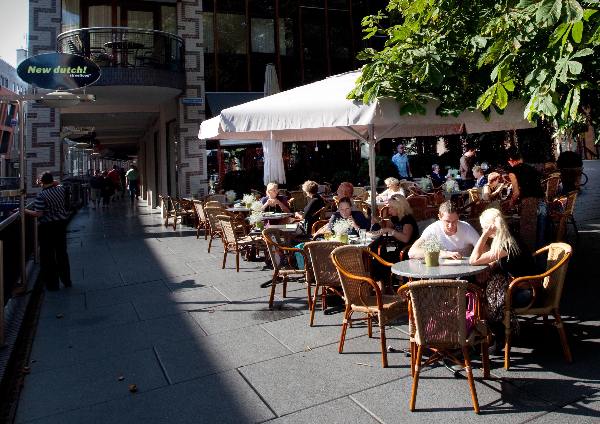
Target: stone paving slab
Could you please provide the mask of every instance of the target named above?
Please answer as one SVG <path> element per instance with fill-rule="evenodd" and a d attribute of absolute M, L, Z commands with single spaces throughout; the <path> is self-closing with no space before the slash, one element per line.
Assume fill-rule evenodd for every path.
<path fill-rule="evenodd" d="M 157 424 L 196 424 L 200 422 L 211 423 L 235 424 L 266 421 L 275 415 L 270 411 L 237 371 L 231 371 L 201 378 L 179 384 L 172 385 L 144 393 L 135 393 L 127 397 L 106 402 L 56 415 L 48 416 L 35 421 L 26 421 L 31 423 L 58 424 L 98 424 L 113 423 L 144 424 L 150 423 Z"/>
<path fill-rule="evenodd" d="M 70 366 L 32 374 L 28 378 L 22 394 L 22 402 L 31 403 L 31 407 L 22 410 L 20 420 L 25 421 L 48 416 L 57 413 L 80 408 L 117 398 L 132 396 L 128 389 L 128 384 L 136 384 L 140 393 L 167 385 L 164 375 L 153 351 L 149 349 L 97 361 L 88 361 Z M 124 377 L 121 382 L 118 377 Z"/>
<path fill-rule="evenodd" d="M 408 376 L 352 394 L 351 398 L 368 410 L 384 423 L 423 423 L 440 422 L 449 423 L 496 422 L 505 423 L 522 422 L 552 409 L 552 405 L 518 390 L 512 386 L 499 381 L 481 379 L 481 371 L 475 367 L 474 372 L 476 390 L 481 411 L 479 416 L 473 410 L 467 378 L 455 378 L 446 368 L 438 367 L 422 371 L 418 387 L 415 412 L 410 412 L 409 407 L 412 379 Z"/>
<path fill-rule="evenodd" d="M 334 424 L 373 424 L 381 422 L 373 417 L 348 397 L 344 397 L 339 399 L 309 408 L 269 421 L 268 424 L 297 424 L 319 422 Z"/>
<path fill-rule="evenodd" d="M 260 393 L 267 404 L 279 415 L 289 414 L 309 407 L 313 405 L 329 401 L 397 379 L 410 374 L 410 359 L 399 353 L 388 354 L 389 368 L 382 368 L 379 350 L 379 339 L 363 336 L 349 340 L 345 347 L 345 354 L 338 354 L 336 346 L 327 346 L 240 368 L 240 371 L 254 388 Z"/>
<path fill-rule="evenodd" d="M 189 341 L 185 341 L 175 344 L 161 344 L 156 346 L 157 354 L 170 381 L 176 383 L 223 371 L 232 370 L 242 366 L 265 361 L 274 358 L 291 354 L 291 351 L 274 339 L 258 326 L 229 331 L 226 338 L 220 334 L 210 335 L 200 339 Z"/>

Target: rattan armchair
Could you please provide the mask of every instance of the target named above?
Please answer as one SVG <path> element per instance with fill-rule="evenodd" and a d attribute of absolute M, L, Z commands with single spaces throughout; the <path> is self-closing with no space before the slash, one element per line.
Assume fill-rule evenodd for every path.
<path fill-rule="evenodd" d="M 578 195 L 578 191 L 572 191 L 564 196 L 559 197 L 554 203 L 557 207 L 550 211 L 549 215 L 550 221 L 553 225 L 555 229 L 555 240 L 560 242 L 565 240 L 567 233 L 567 228 L 568 224 L 572 224 L 577 241 L 579 237 L 577 225 L 574 216 L 574 212 L 576 201 Z"/>
<path fill-rule="evenodd" d="M 206 215 L 203 203 L 198 200 L 193 200 L 193 204 L 196 211 L 197 219 L 197 226 L 196 237 L 198 240 L 201 229 L 203 231 L 205 240 L 207 240 L 209 229 L 208 217 Z"/>
<path fill-rule="evenodd" d="M 212 246 L 213 240 L 218 239 L 222 239 L 222 230 L 217 217 L 219 215 L 227 214 L 226 213 L 225 209 L 221 207 L 209 206 L 204 208 L 206 216 L 208 221 L 209 231 L 209 242 L 207 251 L 209 254 Z"/>
<path fill-rule="evenodd" d="M 560 172 L 553 172 L 541 181 L 542 187 L 544 188 L 545 198 L 545 202 L 552 202 L 556 197 L 558 193 L 560 184 L 561 178 Z"/>
<path fill-rule="evenodd" d="M 364 248 L 350 245 L 336 248 L 331 254 L 333 262 L 338 271 L 345 299 L 345 311 L 338 351 L 342 354 L 347 330 L 349 323 L 359 320 L 366 320 L 368 325 L 368 336 L 372 338 L 372 319 L 377 317 L 380 330 L 380 338 L 383 368 L 388 366 L 386 344 L 385 325 L 408 313 L 405 300 L 397 295 L 384 295 L 378 283 L 371 278 L 367 263 L 371 258 L 390 268 L 392 264 L 385 261 L 375 254 Z M 352 318 L 352 314 L 356 312 L 366 314 L 365 318 Z"/>
<path fill-rule="evenodd" d="M 223 270 L 226 265 L 227 254 L 232 251 L 236 256 L 236 272 L 239 272 L 239 258 L 240 252 L 248 253 L 253 249 L 256 251 L 261 249 L 261 246 L 264 246 L 264 242 L 262 238 L 249 235 L 240 235 L 240 231 L 236 230 L 236 224 L 235 219 L 228 215 L 216 215 L 222 232 L 222 237 L 224 252 L 222 267 Z"/>
<path fill-rule="evenodd" d="M 321 293 L 322 309 L 326 309 L 326 294 L 327 290 L 332 290 L 341 296 L 341 284 L 338 273 L 330 257 L 331 252 L 337 247 L 341 246 L 344 244 L 336 241 L 313 241 L 304 244 L 304 249 L 310 261 L 310 265 L 315 284 L 313 299 L 309 304 L 310 308 L 310 326 L 313 326 L 316 303 Z"/>
<path fill-rule="evenodd" d="M 542 316 L 546 324 L 548 315 L 553 315 L 559 335 L 564 357 L 567 362 L 572 362 L 572 357 L 562 320 L 559 311 L 559 306 L 568 265 L 572 252 L 571 245 L 564 243 L 552 243 L 535 252 L 535 256 L 547 253 L 547 260 L 546 271 L 540 275 L 524 276 L 513 279 L 509 285 L 506 296 L 504 320 L 506 338 L 505 343 L 505 354 L 504 367 L 509 370 L 510 364 L 511 332 L 511 300 L 513 291 L 519 288 L 528 288 L 533 287 L 535 296 L 531 304 L 523 308 L 513 309 L 514 315 L 533 315 Z"/>
<path fill-rule="evenodd" d="M 304 278 L 307 288 L 308 303 L 311 307 L 311 288 L 306 276 L 306 267 L 308 260 L 303 250 L 298 248 L 286 246 L 287 239 L 284 232 L 278 229 L 268 228 L 262 231 L 262 236 L 265 242 L 268 254 L 273 267 L 273 272 L 269 302 L 269 308 L 273 307 L 275 292 L 277 284 L 281 283 L 283 287 L 283 291 L 282 295 L 285 299 L 287 292 L 287 283 L 290 278 Z M 295 262 L 294 253 L 299 253 L 304 256 L 305 268 L 299 269 L 294 266 Z"/>
<path fill-rule="evenodd" d="M 479 308 L 480 290 L 474 285 L 462 280 L 420 280 L 408 283 L 400 288 L 399 294 L 409 293 L 410 299 L 411 354 L 413 382 L 409 406 L 411 411 L 415 410 L 416 399 L 421 367 L 446 359 L 450 360 L 457 365 L 464 365 L 470 389 L 474 411 L 479 414 L 479 406 L 471 366 L 469 354 L 469 347 L 481 343 L 483 375 L 485 379 L 489 377 L 488 336 L 487 329 L 484 323 L 479 317 Z M 469 333 L 467 333 L 466 307 L 467 292 L 472 293 L 474 304 L 474 319 Z M 433 352 L 422 365 L 423 349 L 429 349 Z M 462 352 L 464 361 L 459 360 L 453 353 L 458 349 Z"/>
<path fill-rule="evenodd" d="M 186 218 L 194 217 L 196 212 L 195 212 L 193 204 L 189 200 L 174 198 L 168 196 L 161 197 L 162 203 L 162 209 L 164 217 L 164 225 L 169 226 L 169 219 L 172 219 L 172 224 L 173 230 L 176 230 L 178 221 L 182 222 Z"/>

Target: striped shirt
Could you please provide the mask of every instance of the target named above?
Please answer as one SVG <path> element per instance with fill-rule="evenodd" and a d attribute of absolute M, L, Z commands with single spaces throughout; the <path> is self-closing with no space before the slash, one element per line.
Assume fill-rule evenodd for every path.
<path fill-rule="evenodd" d="M 65 220 L 68 218 L 68 214 L 65 208 L 65 188 L 61 185 L 55 185 L 57 186 L 52 186 L 42 189 L 36 197 L 34 203 L 34 209 L 44 213 L 39 219 L 39 223 L 44 223 Z"/>

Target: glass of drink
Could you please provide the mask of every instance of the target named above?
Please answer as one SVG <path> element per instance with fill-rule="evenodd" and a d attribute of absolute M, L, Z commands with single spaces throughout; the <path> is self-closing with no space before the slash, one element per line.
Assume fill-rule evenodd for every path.
<path fill-rule="evenodd" d="M 367 230 L 365 229 L 360 229 L 359 232 L 359 237 L 361 242 L 364 243 L 366 242 L 367 234 Z"/>

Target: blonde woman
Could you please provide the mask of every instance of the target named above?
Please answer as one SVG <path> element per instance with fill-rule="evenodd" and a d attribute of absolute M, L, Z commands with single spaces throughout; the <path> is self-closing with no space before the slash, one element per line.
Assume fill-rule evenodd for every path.
<path fill-rule="evenodd" d="M 507 224 L 500 210 L 493 208 L 484 210 L 480 217 L 480 222 L 482 230 L 482 234 L 477 242 L 469 259 L 471 265 L 483 265 L 490 264 L 491 272 L 485 289 L 486 293 L 488 313 L 488 321 L 492 330 L 496 337 L 496 347 L 502 346 L 498 339 L 504 335 L 502 323 L 504 315 L 505 297 L 508 286 L 512 279 L 520 276 L 536 274 L 534 258 L 525 244 L 511 234 Z M 531 289 L 516 289 L 510 302 L 516 308 L 526 306 L 531 302 L 532 294 Z"/>
<path fill-rule="evenodd" d="M 407 200 L 402 196 L 396 196 L 388 201 L 390 221 L 385 223 L 381 231 L 383 235 L 391 237 L 395 242 L 398 251 L 407 245 L 412 243 L 419 238 L 419 231 L 417 223 L 412 214 L 412 210 Z"/>
<path fill-rule="evenodd" d="M 384 180 L 386 186 L 386 190 L 381 193 L 377 196 L 377 202 L 386 202 L 394 195 L 398 194 L 404 196 L 406 195 L 404 189 L 402 188 L 398 179 L 393 177 L 389 177 Z"/>

